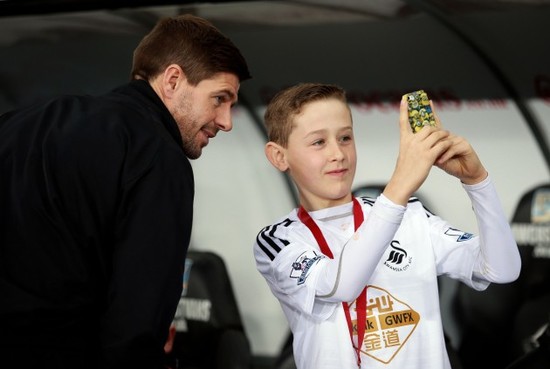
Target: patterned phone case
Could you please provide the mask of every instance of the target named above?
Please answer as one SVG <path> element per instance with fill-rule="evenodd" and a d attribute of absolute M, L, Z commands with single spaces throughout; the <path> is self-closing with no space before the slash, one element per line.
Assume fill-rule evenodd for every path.
<path fill-rule="evenodd" d="M 409 122 L 414 133 L 420 131 L 424 126 L 429 125 L 434 126 L 436 125 L 434 117 L 427 93 L 423 90 L 419 90 L 406 94 L 408 109 L 408 114 Z"/>

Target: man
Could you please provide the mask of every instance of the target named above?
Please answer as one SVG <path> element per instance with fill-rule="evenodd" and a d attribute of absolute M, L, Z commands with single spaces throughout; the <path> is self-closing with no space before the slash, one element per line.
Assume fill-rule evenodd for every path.
<path fill-rule="evenodd" d="M 219 132 L 232 130 L 231 108 L 236 102 L 241 81 L 251 78 L 247 64 L 237 47 L 208 21 L 193 15 L 162 19 L 135 49 L 131 82 L 102 96 L 67 96 L 0 116 L 0 365 L 7 362 L 19 368 L 155 368 L 161 365 L 164 345 L 180 294 L 184 261 L 190 238 L 193 215 L 194 180 L 190 159 L 197 159 L 206 145 Z"/>

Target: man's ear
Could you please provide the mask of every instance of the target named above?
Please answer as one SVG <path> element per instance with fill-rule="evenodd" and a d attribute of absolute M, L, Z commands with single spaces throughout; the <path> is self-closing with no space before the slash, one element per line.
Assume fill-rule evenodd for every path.
<path fill-rule="evenodd" d="M 183 71 L 179 65 L 175 64 L 170 64 L 164 71 L 162 77 L 162 88 L 163 92 L 166 97 L 171 98 L 174 94 L 177 89 L 183 85 L 186 81 L 186 77 Z"/>
<path fill-rule="evenodd" d="M 286 159 L 286 152 L 285 148 L 280 145 L 270 141 L 265 146 L 265 154 L 267 158 L 273 166 L 282 172 L 284 172 L 288 169 L 288 165 Z"/>

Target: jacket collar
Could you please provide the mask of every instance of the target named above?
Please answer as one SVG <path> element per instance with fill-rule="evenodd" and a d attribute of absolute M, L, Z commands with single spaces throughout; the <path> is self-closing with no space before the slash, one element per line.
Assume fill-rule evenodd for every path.
<path fill-rule="evenodd" d="M 134 80 L 122 88 L 126 93 L 135 98 L 152 113 L 152 117 L 158 118 L 159 123 L 163 125 L 173 139 L 177 142 L 180 147 L 183 147 L 183 145 L 180 131 L 175 120 L 163 102 L 147 81 L 143 80 Z"/>

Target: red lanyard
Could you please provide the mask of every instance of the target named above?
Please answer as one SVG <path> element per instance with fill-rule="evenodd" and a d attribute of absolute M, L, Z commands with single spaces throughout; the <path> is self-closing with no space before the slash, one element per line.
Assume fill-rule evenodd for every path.
<path fill-rule="evenodd" d="M 365 287 L 359 296 L 356 301 L 357 323 L 357 345 L 354 347 L 357 355 L 357 361 L 359 368 L 361 363 L 360 352 L 365 335 L 366 319 L 366 303 L 367 287 Z M 333 255 L 327 242 L 320 229 L 316 223 L 302 206 L 298 210 L 298 217 L 310 230 L 314 236 L 323 254 L 332 259 L 333 259 Z M 361 206 L 355 197 L 353 200 L 354 228 L 356 232 L 362 223 L 364 218 Z M 353 346 L 353 327 L 351 319 L 349 304 L 346 302 L 342 302 L 347 321 L 351 339 Z"/>

